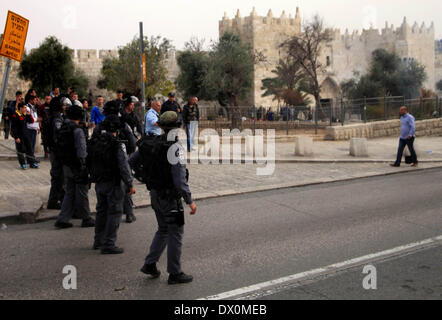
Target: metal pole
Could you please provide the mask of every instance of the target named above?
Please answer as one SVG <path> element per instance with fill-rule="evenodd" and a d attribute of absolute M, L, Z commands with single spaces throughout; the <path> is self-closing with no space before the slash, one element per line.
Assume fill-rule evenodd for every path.
<path fill-rule="evenodd" d="M 143 113 L 143 118 L 144 118 L 146 111 L 146 104 L 145 89 L 145 85 L 143 75 L 143 65 L 144 45 L 144 41 L 143 26 L 143 22 L 140 22 L 140 56 L 141 84 L 141 101 Z"/>
<path fill-rule="evenodd" d="M 364 97 L 364 123 L 367 123 L 367 99 L 368 98 Z"/>
<path fill-rule="evenodd" d="M 287 119 L 286 124 L 286 134 L 288 137 L 289 133 L 289 108 L 287 105 L 286 114 Z"/>
<path fill-rule="evenodd" d="M 333 100 L 329 105 L 329 111 L 330 123 L 330 127 L 333 126 Z"/>
<path fill-rule="evenodd" d="M 214 105 L 214 115 L 215 127 L 216 132 L 217 130 L 217 116 L 216 105 Z"/>
<path fill-rule="evenodd" d="M 318 132 L 318 119 L 319 111 L 320 103 L 317 102 L 316 104 L 315 113 L 315 133 L 317 136 Z"/>
<path fill-rule="evenodd" d="M 6 65 L 3 78 L 2 87 L 0 95 L 0 123 L 1 123 L 4 105 L 4 102 L 6 98 L 6 91 L 9 77 L 11 66 L 11 59 L 8 58 L 6 62 Z"/>
<path fill-rule="evenodd" d="M 344 101 L 342 97 L 341 100 L 341 123 L 343 127 L 345 124 L 345 116 Z"/>
<path fill-rule="evenodd" d="M 254 128 L 254 135 L 256 135 L 256 120 L 257 114 L 256 107 L 254 104 L 253 109 L 253 114 L 254 124 L 253 122 Z"/>

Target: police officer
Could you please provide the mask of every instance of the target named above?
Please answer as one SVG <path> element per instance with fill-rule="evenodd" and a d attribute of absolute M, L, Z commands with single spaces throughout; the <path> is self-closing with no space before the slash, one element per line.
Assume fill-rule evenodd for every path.
<path fill-rule="evenodd" d="M 185 165 L 182 161 L 177 161 L 173 164 L 169 163 L 167 154 L 170 148 L 166 148 L 165 152 L 153 156 L 150 160 L 146 159 L 145 152 L 142 144 L 139 150 L 132 156 L 129 162 L 135 172 L 137 167 L 141 162 L 145 167 L 147 162 L 154 161 L 151 173 L 151 177 L 146 177 L 147 185 L 150 192 L 152 206 L 155 212 L 159 227 L 150 249 L 150 252 L 141 271 L 145 274 L 158 278 L 161 274 L 156 265 L 167 245 L 168 248 L 168 268 L 169 278 L 168 283 L 172 285 L 177 284 L 189 283 L 193 281 L 193 277 L 184 273 L 181 268 L 182 241 L 184 232 L 184 211 L 182 201 L 182 197 L 191 209 L 191 215 L 196 214 L 197 207 L 193 200 L 187 180 L 187 171 Z M 146 143 L 153 146 L 152 150 L 157 149 L 156 145 L 176 146 L 176 137 L 173 142 L 168 142 L 168 135 L 171 130 L 181 127 L 181 123 L 178 119 L 177 112 L 165 112 L 161 117 L 159 124 L 165 131 L 164 135 L 156 137 L 146 137 Z M 183 153 L 177 149 L 176 155 L 182 157 Z"/>
<path fill-rule="evenodd" d="M 117 139 L 118 130 L 120 129 L 120 121 L 117 115 L 108 115 L 104 121 L 100 124 L 100 133 L 94 133 L 93 139 L 89 142 L 89 162 L 92 179 L 96 184 L 97 206 L 97 217 L 95 231 L 95 239 L 93 249 L 96 250 L 101 249 L 101 254 L 120 254 L 124 253 L 124 249 L 116 247 L 117 234 L 123 212 L 123 204 L 126 192 L 131 195 L 135 194 L 135 190 L 133 186 L 133 180 L 128 162 L 125 145 Z"/>
<path fill-rule="evenodd" d="M 88 171 L 86 165 L 87 152 L 86 139 L 83 131 L 78 124 L 83 118 L 84 109 L 74 105 L 67 108 L 66 113 L 67 118 L 56 134 L 55 141 L 56 156 L 62 163 L 66 189 L 61 211 L 55 224 L 55 228 L 62 229 L 72 228 L 74 226 L 69 222 L 75 212 L 83 221 L 81 227 L 86 228 L 95 227 L 95 222 L 91 217 L 88 197 L 89 185 Z"/>
<path fill-rule="evenodd" d="M 120 120 L 128 125 L 131 129 L 134 134 L 135 134 L 135 128 L 137 133 L 138 134 L 143 135 L 143 129 L 139 119 L 134 110 L 135 110 L 135 103 L 139 102 L 139 100 L 135 97 L 133 96 L 128 98 L 125 102 L 124 106 L 120 111 L 121 115 L 121 119 Z"/>
<path fill-rule="evenodd" d="M 169 99 L 162 105 L 161 112 L 161 114 L 163 114 L 170 111 L 176 112 L 179 116 L 181 113 L 181 107 L 177 101 L 176 100 L 176 94 L 172 92 L 168 94 Z"/>
<path fill-rule="evenodd" d="M 126 151 L 128 155 L 132 154 L 136 151 L 136 147 L 137 139 L 134 134 L 132 130 L 127 123 L 121 123 L 121 117 L 120 119 L 120 127 L 118 131 L 118 136 L 119 140 L 124 141 L 126 147 Z M 123 214 L 126 215 L 126 223 L 132 223 L 136 221 L 133 208 L 133 199 L 128 190 L 126 190 L 124 203 L 123 210 Z M 106 103 L 103 109 L 104 115 L 107 117 L 113 115 L 120 116 L 120 109 L 118 103 L 115 101 L 111 101 Z M 102 130 L 99 124 L 94 131 L 94 135 L 101 132 Z"/>
<path fill-rule="evenodd" d="M 47 146 L 50 153 L 50 158 L 51 168 L 50 172 L 51 178 L 51 186 L 47 208 L 51 210 L 60 210 L 63 199 L 65 194 L 63 186 L 63 165 L 56 155 L 54 138 L 57 132 L 61 127 L 64 121 L 62 111 L 63 113 L 63 106 L 60 98 L 56 97 L 51 100 L 50 104 L 48 121 L 43 124 L 44 128 L 47 126 L 46 134 Z"/>

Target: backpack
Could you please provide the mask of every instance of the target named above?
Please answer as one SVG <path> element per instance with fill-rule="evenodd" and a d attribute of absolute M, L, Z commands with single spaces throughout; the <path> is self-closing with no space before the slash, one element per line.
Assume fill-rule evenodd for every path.
<path fill-rule="evenodd" d="M 74 123 L 65 121 L 61 127 L 54 136 L 54 151 L 57 158 L 65 165 L 69 167 L 75 167 L 80 165 L 79 161 L 77 157 L 75 146 L 74 131 L 79 127 Z"/>
<path fill-rule="evenodd" d="M 91 182 L 95 183 L 113 181 L 119 179 L 119 169 L 116 154 L 121 143 L 110 133 L 104 132 L 102 133 L 93 135 L 92 139 L 88 141 L 87 150 L 88 155 L 87 160 L 87 165 L 91 179 Z"/>
<path fill-rule="evenodd" d="M 136 168 L 134 168 L 136 179 L 145 184 L 146 184 L 148 190 L 155 190 L 160 191 L 171 190 L 175 190 L 175 188 L 171 171 L 171 165 L 168 160 L 168 152 L 170 147 L 176 143 L 167 141 L 165 136 L 150 136 L 144 138 L 138 145 L 141 159 Z"/>

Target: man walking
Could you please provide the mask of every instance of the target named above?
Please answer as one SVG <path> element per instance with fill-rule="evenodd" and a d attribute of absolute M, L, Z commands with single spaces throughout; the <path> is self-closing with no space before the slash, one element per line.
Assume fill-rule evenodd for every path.
<path fill-rule="evenodd" d="M 407 145 L 411 154 L 412 162 L 412 167 L 418 167 L 418 162 L 417 155 L 414 148 L 415 134 L 416 129 L 415 124 L 415 118 L 409 114 L 407 107 L 404 106 L 400 108 L 401 120 L 401 133 L 398 152 L 397 159 L 395 163 L 390 166 L 396 167 L 400 167 L 402 160 L 404 150 Z"/>
<path fill-rule="evenodd" d="M 200 116 L 199 109 L 197 104 L 197 100 L 196 96 L 189 99 L 188 104 L 184 106 L 183 111 L 183 119 L 186 131 L 187 137 L 187 144 L 188 152 L 194 151 L 196 147 L 194 146 L 195 142 L 195 137 L 197 134 L 198 128 L 198 124 Z"/>
<path fill-rule="evenodd" d="M 40 131 L 40 124 L 38 120 L 37 101 L 38 97 L 32 95 L 28 97 L 26 102 L 27 104 L 27 113 L 31 115 L 34 121 L 32 123 L 28 123 L 27 126 L 27 130 L 28 138 L 31 144 L 31 149 L 33 154 L 35 154 L 35 148 L 37 137 Z"/>

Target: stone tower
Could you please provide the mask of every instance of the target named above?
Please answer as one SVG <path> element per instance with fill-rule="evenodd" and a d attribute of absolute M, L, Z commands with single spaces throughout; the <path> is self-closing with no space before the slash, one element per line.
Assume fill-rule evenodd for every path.
<path fill-rule="evenodd" d="M 297 8 L 295 18 L 283 12 L 279 19 L 273 16 L 272 10 L 269 10 L 268 14 L 264 17 L 259 16 L 254 8 L 249 16 L 242 18 L 239 9 L 234 19 L 229 19 L 226 13 L 219 24 L 220 37 L 226 32 L 230 32 L 240 36 L 241 40 L 251 45 L 252 50 L 262 52 L 266 57 L 268 61 L 264 64 L 255 65 L 254 76 L 254 87 L 250 99 L 246 102 L 250 105 L 261 106 L 268 106 L 274 104 L 273 97 L 262 97 L 262 79 L 273 76 L 272 72 L 278 64 L 281 57 L 281 53 L 279 47 L 284 41 L 301 32 L 301 18 L 299 8 Z"/>

